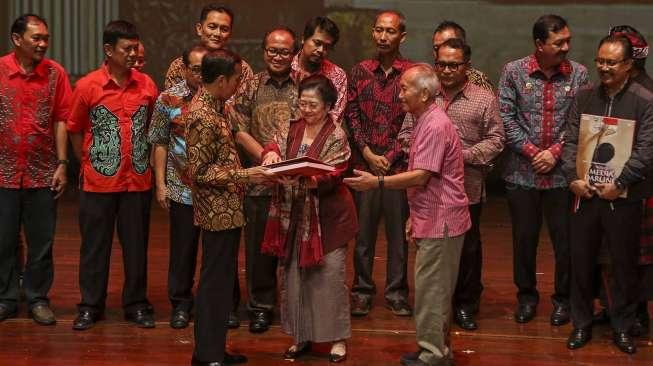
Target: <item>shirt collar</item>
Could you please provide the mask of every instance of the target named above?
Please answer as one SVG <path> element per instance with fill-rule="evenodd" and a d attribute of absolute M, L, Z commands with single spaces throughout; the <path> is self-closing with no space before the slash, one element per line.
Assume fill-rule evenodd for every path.
<path fill-rule="evenodd" d="M 262 74 L 261 78 L 261 82 L 264 84 L 272 85 L 275 87 L 279 89 L 283 88 L 287 83 L 292 83 L 292 78 L 291 80 L 290 72 L 285 79 L 280 82 L 277 80 L 271 77 L 271 76 L 267 70 L 265 70 Z"/>
<path fill-rule="evenodd" d="M 394 70 L 394 72 L 402 73 L 408 65 L 407 61 L 400 53 L 397 58 L 395 58 L 391 66 Z M 371 71 L 377 71 L 384 72 L 381 66 L 381 64 L 378 58 L 371 60 Z"/>
<path fill-rule="evenodd" d="M 103 87 L 108 85 L 112 83 L 113 84 L 117 86 L 115 82 L 111 77 L 108 70 L 108 64 L 105 60 L 100 68 L 102 77 L 102 85 Z M 132 82 L 136 82 L 136 78 L 134 78 L 134 70 L 130 68 L 130 70 L 129 70 L 125 87 L 129 86 Z"/>
<path fill-rule="evenodd" d="M 17 74 L 26 75 L 23 71 L 16 56 L 15 51 L 12 51 L 10 56 L 11 62 L 9 62 L 9 75 L 13 76 Z M 48 61 L 45 57 L 41 62 L 38 63 L 34 69 L 32 74 L 35 74 L 41 77 L 47 77 L 48 71 Z"/>
<path fill-rule="evenodd" d="M 560 74 L 565 77 L 569 77 L 572 72 L 572 67 L 570 61 L 566 59 L 560 63 L 557 70 L 556 74 Z M 537 72 L 543 73 L 537 60 L 537 59 L 533 53 L 528 60 L 528 74 L 531 75 Z"/>
<path fill-rule="evenodd" d="M 210 108 L 222 115 L 224 107 L 224 102 L 220 101 L 215 97 L 207 90 L 201 86 L 197 93 L 202 101 L 206 107 Z"/>

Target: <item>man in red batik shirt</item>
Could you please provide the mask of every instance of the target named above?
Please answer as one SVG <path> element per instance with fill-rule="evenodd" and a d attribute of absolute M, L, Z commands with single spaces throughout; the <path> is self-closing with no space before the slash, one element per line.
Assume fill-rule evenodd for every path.
<path fill-rule="evenodd" d="M 17 18 L 12 25 L 11 34 L 14 50 L 0 59 L 0 321 L 16 315 L 19 296 L 19 282 L 17 262 L 19 232 L 22 223 L 27 241 L 28 252 L 24 275 L 23 287 L 31 316 L 39 325 L 51 325 L 57 321 L 49 306 L 48 294 L 53 280 L 53 267 L 52 246 L 54 237 L 56 217 L 56 199 L 63 193 L 66 183 L 66 156 L 67 138 L 65 122 L 69 115 L 71 90 L 67 73 L 59 64 L 45 57 L 49 40 L 48 26 L 43 18 L 33 14 L 26 14 Z"/>
<path fill-rule="evenodd" d="M 75 153 L 81 161 L 80 176 L 80 208 L 79 221 L 82 238 L 79 275 L 81 296 L 78 315 L 73 324 L 73 330 L 84 330 L 90 328 L 102 316 L 105 306 L 113 232 L 117 222 L 117 231 L 122 247 L 125 276 L 122 303 L 126 319 L 144 328 L 154 328 L 153 310 L 146 297 L 147 279 L 147 233 L 150 211 L 152 181 L 146 130 L 157 95 L 157 89 L 153 81 L 146 75 L 132 68 L 136 59 L 139 40 L 135 27 L 126 21 L 118 20 L 109 23 L 104 30 L 103 41 L 106 60 L 100 68 L 91 72 L 77 82 L 73 98 L 71 114 L 67 126 Z"/>

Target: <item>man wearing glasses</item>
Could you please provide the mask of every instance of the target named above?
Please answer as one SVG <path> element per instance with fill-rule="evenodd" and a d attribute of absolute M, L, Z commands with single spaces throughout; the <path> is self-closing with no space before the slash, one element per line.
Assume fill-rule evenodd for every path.
<path fill-rule="evenodd" d="M 653 165 L 653 94 L 640 84 L 631 79 L 630 72 L 633 66 L 633 51 L 631 43 L 626 37 L 619 35 L 608 35 L 600 41 L 595 62 L 600 81 L 596 86 L 579 91 L 570 110 L 562 157 L 562 170 L 570 189 L 581 201 L 570 217 L 571 263 L 571 308 L 574 328 L 567 342 L 568 349 L 576 349 L 584 346 L 592 338 L 592 312 L 594 272 L 600 246 L 603 241 L 607 246 L 611 264 L 616 296 L 612 297 L 610 307 L 610 318 L 613 331 L 613 342 L 622 352 L 631 354 L 636 352 L 636 343 L 629 333 L 633 327 L 639 294 L 637 266 L 642 212 L 642 201 L 653 195 L 653 186 L 651 172 Z M 632 151 L 621 172 L 612 182 L 590 184 L 586 178 L 577 176 L 576 164 L 581 114 L 587 114 L 632 120 L 636 121 Z"/>
<path fill-rule="evenodd" d="M 297 87 L 290 75 L 292 60 L 298 49 L 295 33 L 287 27 L 277 27 L 268 32 L 263 39 L 263 58 L 267 69 L 259 73 L 245 83 L 242 93 L 236 95 L 234 101 L 234 117 L 237 122 L 239 142 L 241 136 L 246 134 L 254 138 L 255 143 L 244 146 L 252 158 L 254 165 L 259 165 L 263 146 L 273 142 L 276 134 L 284 139 L 288 132 L 291 119 L 297 118 L 298 104 Z M 244 206 L 247 222 L 245 229 L 246 261 L 246 273 L 248 296 L 247 308 L 250 319 L 249 330 L 254 333 L 261 333 L 268 330 L 276 301 L 277 285 L 277 258 L 261 254 L 261 247 L 270 205 L 272 190 L 264 185 L 253 184 L 247 187 Z"/>
<path fill-rule="evenodd" d="M 195 272 L 200 228 L 193 223 L 193 212 L 190 183 L 187 174 L 187 156 L 184 119 L 180 117 L 186 113 L 189 104 L 201 84 L 201 60 L 208 51 L 204 46 L 198 44 L 184 50 L 182 57 L 184 68 L 184 79 L 162 93 L 157 100 L 148 134 L 148 140 L 153 146 L 153 154 L 156 189 L 156 200 L 163 208 L 169 211 L 170 223 L 170 253 L 168 277 L 168 295 L 173 309 L 170 321 L 170 327 L 178 329 L 187 327 L 190 319 L 190 313 L 193 306 L 193 296 L 192 291 Z"/>
<path fill-rule="evenodd" d="M 318 16 L 312 19 L 307 22 L 304 29 L 303 40 L 300 52 L 293 58 L 291 66 L 291 76 L 297 85 L 306 77 L 316 74 L 322 74 L 332 81 L 338 92 L 338 97 L 335 106 L 330 110 L 329 114 L 335 123 L 339 123 L 343 115 L 347 100 L 347 77 L 345 71 L 327 59 L 328 53 L 335 46 L 339 39 L 339 30 L 336 24 L 330 18 Z"/>
<path fill-rule="evenodd" d="M 465 29 L 457 23 L 452 21 L 443 21 L 435 29 L 432 40 L 434 60 L 437 60 L 437 56 L 438 48 L 445 42 L 450 39 L 455 38 L 461 39 L 463 42 L 467 43 Z M 493 87 L 487 76 L 482 72 L 476 69 L 469 64 L 466 68 L 466 75 L 469 82 L 493 92 Z"/>
<path fill-rule="evenodd" d="M 462 152 L 464 163 L 464 184 L 469 203 L 469 210 L 472 226 L 465 234 L 456 288 L 453 296 L 454 320 L 464 330 L 474 330 L 478 327 L 473 316 L 478 312 L 483 287 L 481 282 L 482 254 L 480 231 L 480 219 L 483 200 L 485 196 L 485 188 L 484 179 L 494 160 L 504 148 L 504 129 L 499 113 L 497 100 L 492 92 L 471 82 L 468 76 L 472 49 L 459 38 L 452 38 L 441 44 L 436 54 L 435 71 L 441 83 L 442 91 L 435 98 L 435 103 L 445 111 L 455 126 L 462 143 Z"/>
<path fill-rule="evenodd" d="M 413 64 L 401 56 L 400 46 L 406 38 L 405 17 L 396 11 L 379 11 L 372 29 L 372 37 L 377 47 L 377 58 L 363 61 L 353 67 L 348 87 L 348 102 L 345 118 L 351 137 L 352 155 L 351 162 L 355 169 L 368 171 L 380 176 L 400 173 L 406 170 L 407 162 L 401 151 L 395 148 L 395 141 L 406 114 L 399 100 L 399 80 L 402 73 Z M 384 219 L 387 244 L 386 278 L 384 292 L 387 307 L 397 316 L 409 316 L 413 313 L 408 303 L 407 263 L 408 251 L 404 231 L 409 209 L 405 190 L 382 190 L 377 188 L 367 191 L 354 193 L 360 230 L 357 236 L 354 254 L 354 278 L 351 295 L 352 299 L 351 315 L 362 316 L 369 314 L 376 289 L 372 274 L 379 220 Z"/>
<path fill-rule="evenodd" d="M 579 88 L 588 82 L 587 69 L 583 66 L 567 59 L 571 41 L 571 33 L 564 19 L 556 15 L 543 15 L 533 25 L 534 54 L 505 64 L 498 88 L 500 114 L 504 125 L 508 150 L 503 178 L 506 182 L 507 195 L 512 224 L 513 246 L 513 277 L 518 290 L 518 306 L 514 314 L 516 323 L 526 323 L 534 318 L 539 300 L 539 293 L 536 287 L 536 260 L 538 241 L 543 217 L 546 219 L 555 255 L 555 287 L 552 297 L 554 308 L 550 318 L 551 324 L 555 326 L 566 324 L 569 320 L 569 286 L 570 268 L 568 227 L 570 204 L 568 186 L 559 163 L 568 109 Z"/>

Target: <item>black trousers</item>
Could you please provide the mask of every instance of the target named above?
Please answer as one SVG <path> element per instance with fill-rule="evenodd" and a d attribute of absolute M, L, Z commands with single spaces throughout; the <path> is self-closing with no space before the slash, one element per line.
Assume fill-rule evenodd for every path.
<path fill-rule="evenodd" d="M 231 309 L 232 299 L 234 292 L 234 276 L 236 272 L 235 261 L 237 257 L 240 237 L 240 228 L 222 231 L 208 231 L 202 230 L 202 263 L 197 295 L 196 319 L 194 329 L 195 346 L 194 353 L 195 359 L 205 362 L 222 362 L 224 357 L 227 331 L 226 320 Z"/>
<path fill-rule="evenodd" d="M 122 296 L 122 304 L 125 312 L 133 312 L 137 310 L 150 307 L 147 297 L 147 249 L 148 245 L 147 230 L 150 217 L 151 191 L 133 192 L 99 193 L 81 191 L 80 196 L 80 204 L 79 219 L 82 243 L 81 242 L 79 277 L 81 300 L 78 309 L 99 313 L 104 312 L 108 284 L 111 252 L 114 230 L 116 229 L 122 249 L 124 273 L 124 280 Z"/>
<path fill-rule="evenodd" d="M 539 301 L 539 293 L 536 287 L 536 271 L 537 249 L 543 216 L 546 220 L 555 255 L 555 286 L 552 301 L 555 306 L 569 307 L 570 256 L 569 241 L 569 221 L 571 197 L 569 191 L 565 188 L 560 188 L 545 190 L 540 190 L 507 184 L 507 196 L 512 224 L 513 246 L 513 276 L 514 282 L 518 289 L 517 297 L 520 304 L 537 305 Z"/>
<path fill-rule="evenodd" d="M 630 202 L 620 199 L 610 203 L 596 197 L 582 201 L 579 210 L 571 215 L 571 262 L 572 266 L 571 293 L 571 305 L 573 324 L 575 328 L 586 328 L 592 326 L 592 304 L 595 292 L 595 268 L 603 236 L 608 248 L 616 291 L 619 295 L 612 298 L 610 313 L 612 326 L 615 331 L 624 332 L 629 331 L 633 324 L 638 300 L 638 266 L 637 266 L 642 207 L 641 202 Z"/>
<path fill-rule="evenodd" d="M 387 301 L 408 300 L 407 267 L 407 243 L 405 239 L 405 224 L 409 215 L 409 211 L 406 193 L 404 190 L 385 190 L 375 189 L 364 192 L 353 192 L 358 215 L 359 229 L 356 239 L 354 254 L 354 279 L 352 289 L 352 296 L 371 299 L 377 290 L 373 278 L 373 268 L 379 223 L 382 216 L 385 222 L 385 231 L 387 243 L 386 280 L 384 296 Z"/>
<path fill-rule="evenodd" d="M 180 203 L 170 200 L 169 216 L 170 220 L 170 253 L 168 275 L 168 291 L 169 299 L 174 310 L 183 310 L 189 312 L 193 309 L 194 302 L 193 289 L 201 229 L 194 224 L 194 215 L 193 206 Z M 233 311 L 235 312 L 239 304 L 240 294 L 236 264 L 234 280 L 234 302 Z"/>
<path fill-rule="evenodd" d="M 468 206 L 471 220 L 471 228 L 466 232 L 463 245 L 460 262 L 459 271 L 456 287 L 453 298 L 454 309 L 462 309 L 468 312 L 474 313 L 478 312 L 481 294 L 483 290 L 481 279 L 483 259 L 480 226 L 480 220 L 482 208 L 482 202 Z"/>
<path fill-rule="evenodd" d="M 246 263 L 246 272 L 248 299 L 247 310 L 252 311 L 257 310 L 272 311 L 277 301 L 277 257 L 266 255 L 261 253 L 261 245 L 264 235 L 269 212 L 271 197 L 267 196 L 246 196 L 244 206 L 247 222 L 245 229 Z"/>
<path fill-rule="evenodd" d="M 23 289 L 30 308 L 40 303 L 49 303 L 48 293 L 52 285 L 54 272 L 52 249 L 56 223 L 56 201 L 50 188 L 26 189 L 14 189 L 0 188 L 0 304 L 10 310 L 16 310 L 19 298 L 19 270 L 17 259 L 21 222 L 24 229 L 27 245 L 27 261 L 25 265 L 23 281 Z"/>
<path fill-rule="evenodd" d="M 194 218 L 193 206 L 170 201 L 169 215 L 170 221 L 170 253 L 168 273 L 168 295 L 173 309 L 183 310 L 189 312 L 191 311 L 194 301 L 192 293 L 196 268 L 198 247 L 199 247 L 200 228 L 194 224 L 193 218 Z"/>

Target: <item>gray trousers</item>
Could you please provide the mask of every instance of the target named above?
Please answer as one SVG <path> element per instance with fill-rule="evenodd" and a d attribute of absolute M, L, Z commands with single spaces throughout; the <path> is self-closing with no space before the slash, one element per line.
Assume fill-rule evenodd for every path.
<path fill-rule="evenodd" d="M 417 247 L 415 270 L 415 315 L 417 343 L 421 350 L 420 359 L 428 365 L 436 365 L 447 359 L 453 358 L 449 335 L 452 311 L 452 298 L 456 285 L 462 248 L 465 235 L 449 237 L 446 225 L 444 238 L 428 238 L 416 239 Z"/>
<path fill-rule="evenodd" d="M 351 295 L 371 299 L 377 290 L 372 275 L 379 222 L 382 217 L 384 218 L 387 244 L 386 280 L 384 294 L 387 301 L 407 300 L 408 296 L 407 271 L 407 243 L 405 239 L 405 223 L 409 215 L 409 210 L 405 190 L 382 190 L 376 189 L 364 192 L 354 192 L 354 198 L 357 209 L 359 229 L 356 239 L 354 254 L 354 278 Z"/>

